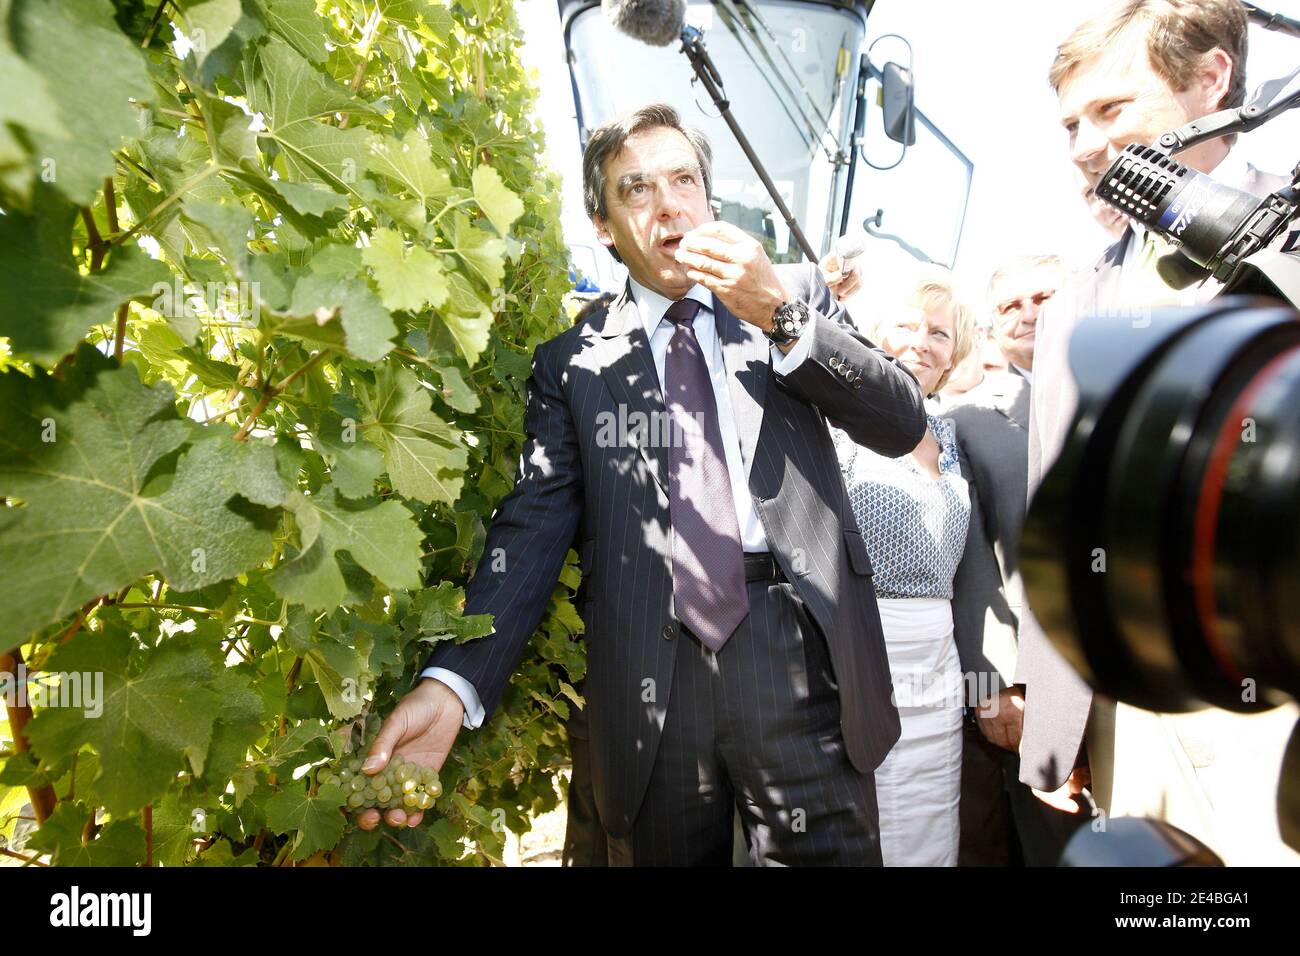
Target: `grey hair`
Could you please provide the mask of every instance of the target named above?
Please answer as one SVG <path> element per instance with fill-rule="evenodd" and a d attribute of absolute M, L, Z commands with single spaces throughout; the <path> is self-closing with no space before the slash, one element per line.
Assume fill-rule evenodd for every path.
<path fill-rule="evenodd" d="M 992 301 L 994 291 L 999 281 L 1011 274 L 1043 268 L 1055 268 L 1066 274 L 1070 273 L 1069 269 L 1062 257 L 1054 254 L 1045 254 L 1041 255 L 1025 255 L 1011 259 L 995 270 L 990 277 L 986 292 L 988 299 Z"/>
<path fill-rule="evenodd" d="M 596 216 L 607 217 L 608 211 L 605 193 L 606 179 L 604 167 L 607 160 L 621 151 L 626 140 L 634 134 L 650 129 L 664 127 L 674 129 L 683 135 L 692 145 L 701 170 L 707 199 L 712 197 L 712 148 L 706 135 L 698 129 L 684 126 L 677 111 L 667 103 L 649 103 L 597 128 L 591 133 L 585 148 L 582 161 L 585 210 L 589 218 Z M 611 246 L 610 251 L 616 260 L 623 261 Z"/>

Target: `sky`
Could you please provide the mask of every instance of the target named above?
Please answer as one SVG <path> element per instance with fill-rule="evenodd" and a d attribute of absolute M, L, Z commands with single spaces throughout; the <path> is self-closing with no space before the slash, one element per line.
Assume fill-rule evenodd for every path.
<path fill-rule="evenodd" d="M 1054 252 L 1078 267 L 1092 261 L 1109 242 L 1092 220 L 1078 195 L 1054 95 L 1045 78 L 1057 45 L 1076 24 L 1105 5 L 1108 0 L 1072 0 L 1068 3 L 1033 0 L 879 0 L 868 21 L 867 43 L 890 32 L 904 35 L 912 45 L 916 103 L 976 165 L 966 224 L 954 271 L 960 284 L 978 301 L 991 270 L 1011 255 Z M 541 118 L 547 135 L 548 163 L 565 177 L 566 236 L 582 231 L 580 158 L 572 94 L 555 0 L 518 0 L 516 9 L 525 36 L 524 63 L 536 70 Z M 1239 138 L 1238 148 L 1254 166 L 1282 174 L 1300 161 L 1300 113 L 1299 109 Z M 1251 26 L 1247 69 L 1248 89 L 1300 67 L 1300 40 Z M 870 241 L 864 272 L 869 284 L 890 282 L 910 260 L 886 243 Z M 1300 0 L 1274 0 L 1260 4 L 1274 12 L 1300 19 Z M 1034 193 L 1027 193 L 1024 169 L 1034 169 Z"/>

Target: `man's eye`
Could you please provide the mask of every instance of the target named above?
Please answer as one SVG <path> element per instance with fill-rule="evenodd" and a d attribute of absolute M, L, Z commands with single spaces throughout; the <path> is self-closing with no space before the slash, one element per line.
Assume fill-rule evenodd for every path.
<path fill-rule="evenodd" d="M 638 190 L 642 190 L 645 188 L 645 184 L 641 183 L 636 183 L 631 186 L 629 190 L 629 194 L 636 194 Z"/>
<path fill-rule="evenodd" d="M 1113 112 L 1123 105 L 1122 101 L 1112 101 L 1102 105 L 1101 112 L 1103 115 L 1108 114 Z"/>
<path fill-rule="evenodd" d="M 689 174 L 684 174 L 679 177 L 679 182 L 694 183 L 694 179 L 693 175 Z"/>
<path fill-rule="evenodd" d="M 934 329 L 931 334 L 941 336 L 946 339 L 950 337 L 946 331 L 939 329 Z"/>

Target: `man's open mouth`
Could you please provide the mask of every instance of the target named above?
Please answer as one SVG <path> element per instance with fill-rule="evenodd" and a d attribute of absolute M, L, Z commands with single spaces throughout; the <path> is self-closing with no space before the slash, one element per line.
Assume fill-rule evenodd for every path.
<path fill-rule="evenodd" d="M 674 255 L 680 245 L 682 235 L 673 236 L 661 241 L 660 246 L 667 254 Z"/>

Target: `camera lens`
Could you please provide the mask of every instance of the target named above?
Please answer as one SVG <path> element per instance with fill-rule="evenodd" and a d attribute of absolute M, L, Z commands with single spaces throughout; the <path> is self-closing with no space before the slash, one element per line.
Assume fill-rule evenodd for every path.
<path fill-rule="evenodd" d="M 1062 455 L 1039 489 L 1026 523 L 1021 558 L 1030 604 L 1062 653 L 1094 685 L 1107 694 L 1151 710 L 1180 712 L 1209 704 L 1245 713 L 1266 709 L 1300 692 L 1300 348 L 1300 315 L 1269 300 L 1229 298 L 1199 308 L 1091 317 L 1079 322 L 1069 351 L 1080 395 L 1076 418 Z"/>

